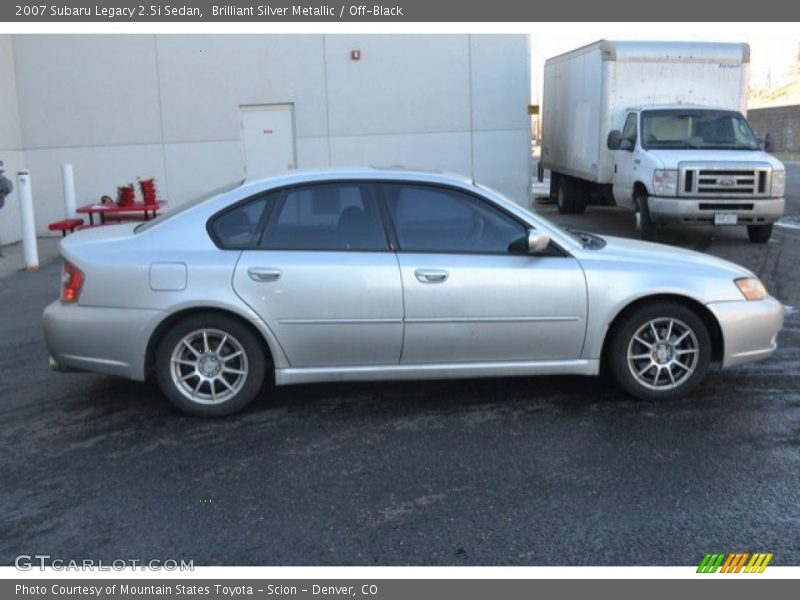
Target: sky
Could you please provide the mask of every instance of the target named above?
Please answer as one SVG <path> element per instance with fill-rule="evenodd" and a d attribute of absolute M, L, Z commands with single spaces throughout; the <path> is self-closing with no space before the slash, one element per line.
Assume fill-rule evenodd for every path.
<path fill-rule="evenodd" d="M 646 24 L 598 23 L 554 26 L 550 23 L 535 27 L 530 33 L 532 77 L 532 97 L 535 104 L 541 99 L 541 79 L 544 61 L 548 58 L 602 39 L 621 41 L 630 40 L 736 42 L 750 43 L 751 51 L 750 82 L 752 87 L 764 87 L 769 76 L 774 82 L 796 65 L 800 48 L 800 35 L 785 27 L 772 27 L 768 24 L 739 24 L 747 27 L 726 23 L 712 24 L 658 23 Z"/>

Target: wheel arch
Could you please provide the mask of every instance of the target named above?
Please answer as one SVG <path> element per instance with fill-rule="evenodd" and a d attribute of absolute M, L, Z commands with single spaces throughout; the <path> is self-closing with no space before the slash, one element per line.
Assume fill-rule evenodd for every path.
<path fill-rule="evenodd" d="M 263 344 L 263 348 L 269 371 L 274 375 L 276 353 L 279 349 L 273 350 L 269 339 L 260 328 L 249 319 L 233 310 L 211 306 L 194 306 L 181 309 L 171 313 L 158 323 L 148 339 L 144 360 L 144 375 L 147 380 L 155 373 L 155 355 L 159 342 L 170 328 L 181 320 L 190 316 L 202 313 L 214 313 L 234 319 L 253 332 Z"/>
<path fill-rule="evenodd" d="M 656 301 L 671 301 L 682 305 L 692 310 L 701 318 L 709 332 L 712 344 L 712 351 L 711 358 L 712 362 L 721 362 L 724 356 L 724 339 L 720 325 L 713 313 L 703 304 L 694 298 L 678 294 L 663 293 L 645 296 L 634 299 L 620 309 L 614 317 L 606 330 L 603 341 L 601 353 L 601 363 L 605 363 L 607 356 L 607 347 L 614 331 L 627 316 L 642 305 Z"/>
<path fill-rule="evenodd" d="M 642 193 L 649 196 L 650 194 L 646 184 L 639 180 L 636 180 L 633 185 L 633 196 L 632 200 L 635 201 L 637 194 Z"/>

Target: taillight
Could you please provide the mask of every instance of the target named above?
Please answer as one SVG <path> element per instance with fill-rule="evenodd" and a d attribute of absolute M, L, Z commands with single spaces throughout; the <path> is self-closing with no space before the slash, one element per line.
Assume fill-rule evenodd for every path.
<path fill-rule="evenodd" d="M 69 262 L 65 260 L 63 264 L 62 291 L 61 296 L 62 301 L 72 303 L 78 300 L 85 278 L 83 272 Z"/>

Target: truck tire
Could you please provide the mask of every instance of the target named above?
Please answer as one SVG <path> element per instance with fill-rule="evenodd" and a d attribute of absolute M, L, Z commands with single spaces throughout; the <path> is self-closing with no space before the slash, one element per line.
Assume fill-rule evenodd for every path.
<path fill-rule="evenodd" d="M 580 180 L 576 180 L 576 191 L 574 207 L 575 211 L 575 214 L 581 214 L 585 213 L 589 198 L 592 184 L 586 181 Z"/>
<path fill-rule="evenodd" d="M 648 201 L 648 194 L 641 192 L 636 192 L 634 197 L 635 211 L 635 224 L 638 231 L 640 239 L 644 241 L 654 241 L 656 236 L 656 226 L 650 217 Z"/>
<path fill-rule="evenodd" d="M 560 214 L 579 214 L 585 211 L 585 199 L 580 197 L 581 187 L 580 183 L 577 179 L 567 176 L 560 176 L 559 181 L 557 203 L 558 210 Z"/>
<path fill-rule="evenodd" d="M 753 225 L 747 226 L 747 229 L 749 240 L 754 243 L 767 243 L 771 236 L 773 229 L 773 224 L 767 225 Z"/>

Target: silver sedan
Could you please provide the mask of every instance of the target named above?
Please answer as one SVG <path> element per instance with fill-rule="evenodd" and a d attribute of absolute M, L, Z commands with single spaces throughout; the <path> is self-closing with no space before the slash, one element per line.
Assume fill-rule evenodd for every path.
<path fill-rule="evenodd" d="M 393 170 L 296 172 L 217 191 L 156 220 L 90 229 L 71 235 L 62 242 L 63 280 L 61 297 L 44 310 L 44 333 L 54 369 L 96 371 L 142 381 L 155 376 L 167 398 L 184 411 L 205 416 L 236 412 L 253 400 L 268 379 L 278 385 L 314 382 L 552 375 L 595 375 L 606 368 L 625 392 L 642 399 L 671 399 L 692 392 L 713 362 L 729 367 L 771 356 L 783 321 L 783 307 L 746 268 L 706 255 L 654 244 L 563 230 L 482 185 L 449 175 Z"/>

